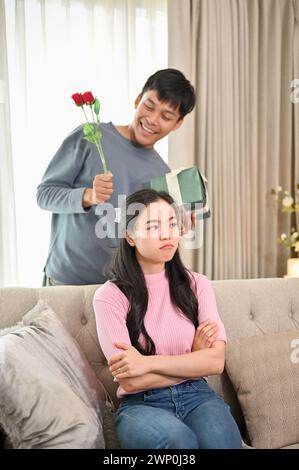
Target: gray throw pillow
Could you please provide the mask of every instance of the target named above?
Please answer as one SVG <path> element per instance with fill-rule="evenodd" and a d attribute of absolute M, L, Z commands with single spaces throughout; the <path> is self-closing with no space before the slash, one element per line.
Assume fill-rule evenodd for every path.
<path fill-rule="evenodd" d="M 229 342 L 226 349 L 226 370 L 236 392 L 243 412 L 251 444 L 253 447 L 271 449 L 285 447 L 299 442 L 299 366 L 294 348 L 298 343 L 299 333 L 298 329 L 268 334 L 236 339 Z"/>
<path fill-rule="evenodd" d="M 106 392 L 82 353 L 77 342 L 68 332 L 52 309 L 41 300 L 37 305 L 23 317 L 22 322 L 0 335 L 0 424 L 7 433 L 13 448 L 105 448 L 102 422 L 107 397 Z"/>

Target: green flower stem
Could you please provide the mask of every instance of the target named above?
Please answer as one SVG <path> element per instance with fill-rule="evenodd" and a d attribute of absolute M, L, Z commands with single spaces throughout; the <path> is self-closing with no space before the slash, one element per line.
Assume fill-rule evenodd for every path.
<path fill-rule="evenodd" d="M 96 140 L 94 136 L 94 143 L 96 146 L 99 152 L 100 156 L 104 171 L 105 174 L 106 172 L 107 174 L 108 170 L 105 159 L 101 144 L 101 143 Z M 84 113 L 86 120 L 89 125 L 92 130 L 93 128 L 93 133 L 95 130 L 94 128 L 89 122 L 84 108 L 82 104 L 82 109 Z M 93 110 L 91 105 L 90 104 L 93 120 L 96 126 L 96 122 L 95 122 Z M 97 118 L 98 123 L 99 125 L 99 122 Z"/>
<path fill-rule="evenodd" d="M 96 125 L 96 123 L 95 119 L 92 105 L 90 105 L 92 115 L 93 121 L 95 123 Z"/>
<path fill-rule="evenodd" d="M 98 124 L 100 123 L 98 115 L 96 113 L 96 120 L 94 114 L 93 107 L 94 106 L 90 105 L 92 115 L 93 121 L 96 125 L 100 125 Z"/>
<path fill-rule="evenodd" d="M 82 106 L 81 106 L 85 116 L 87 123 L 90 127 L 92 130 L 92 127 L 88 120 L 88 118 L 85 111 L 83 104 Z"/>
<path fill-rule="evenodd" d="M 104 171 L 105 174 L 106 172 L 107 174 L 108 170 L 105 159 L 101 144 L 100 142 L 95 141 L 95 145 L 96 145 L 99 152 L 103 167 Z"/>

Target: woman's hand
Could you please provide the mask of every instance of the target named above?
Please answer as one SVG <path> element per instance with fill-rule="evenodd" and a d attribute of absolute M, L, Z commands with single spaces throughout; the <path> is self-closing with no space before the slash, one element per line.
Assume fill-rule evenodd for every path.
<path fill-rule="evenodd" d="M 123 349 L 124 352 L 115 355 L 110 358 L 108 362 L 109 369 L 114 377 L 114 380 L 141 376 L 150 372 L 149 366 L 149 362 L 150 356 L 145 356 L 139 353 L 136 348 L 130 345 L 123 343 L 115 343 L 115 346 L 120 349 Z"/>
<path fill-rule="evenodd" d="M 210 348 L 216 339 L 218 331 L 218 326 L 216 323 L 212 323 L 210 320 L 206 320 L 199 325 L 196 331 L 193 342 L 191 351 L 194 352 L 203 349 Z"/>

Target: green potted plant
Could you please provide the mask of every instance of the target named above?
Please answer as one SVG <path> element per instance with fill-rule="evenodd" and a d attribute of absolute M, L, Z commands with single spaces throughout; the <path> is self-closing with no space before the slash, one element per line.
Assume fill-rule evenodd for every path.
<path fill-rule="evenodd" d="M 287 277 L 299 277 L 299 230 L 295 221 L 296 226 L 291 228 L 290 234 L 284 233 L 281 234 L 277 241 L 286 248 L 291 249 L 292 256 L 288 259 L 287 273 Z M 278 203 L 280 208 L 281 212 L 290 214 L 294 213 L 299 212 L 299 202 L 295 199 L 299 194 L 299 182 L 296 186 L 296 194 L 295 198 L 289 193 L 291 192 L 285 190 L 280 186 L 271 189 L 271 193 Z"/>

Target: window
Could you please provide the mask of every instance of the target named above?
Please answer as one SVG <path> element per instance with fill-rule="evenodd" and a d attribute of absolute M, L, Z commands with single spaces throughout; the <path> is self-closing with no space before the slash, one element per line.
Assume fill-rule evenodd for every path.
<path fill-rule="evenodd" d="M 19 284 L 25 286 L 41 286 L 43 268 L 47 257 L 51 214 L 39 209 L 36 203 L 36 189 L 48 164 L 62 141 L 69 132 L 82 122 L 82 113 L 75 109 L 70 97 L 74 92 L 91 90 L 97 95 L 101 103 L 101 121 L 112 121 L 117 124 L 129 124 L 134 112 L 134 101 L 148 76 L 159 69 L 167 67 L 167 0 L 25 0 L 16 2 L 5 0 L 8 50 L 8 60 L 15 192 L 19 275 Z M 167 161 L 167 142 L 162 141 L 157 149 Z"/>

